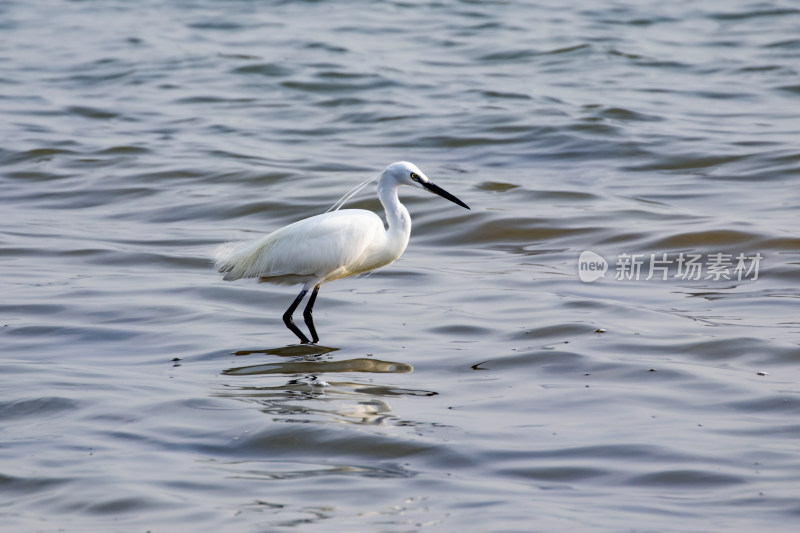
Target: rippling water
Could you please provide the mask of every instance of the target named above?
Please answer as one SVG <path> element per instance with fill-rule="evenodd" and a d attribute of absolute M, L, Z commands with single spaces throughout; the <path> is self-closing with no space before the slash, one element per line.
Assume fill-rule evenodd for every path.
<path fill-rule="evenodd" d="M 554 531 L 697 531 L 794 530 L 800 513 L 800 370 L 800 238 L 797 233 L 800 162 L 800 11 L 794 2 L 411 2 L 6 1 L 0 5 L 0 186 L 0 285 L 0 486 L 3 527 L 11 531 Z M 369 277 L 325 285 L 314 310 L 321 346 L 298 346 L 279 318 L 297 290 L 245 282 L 224 283 L 210 266 L 211 250 L 226 240 L 254 237 L 327 208 L 352 186 L 405 158 L 474 208 L 469 212 L 418 191 L 402 191 L 414 222 L 411 244 L 399 262 Z M 373 194 L 363 193 L 350 206 L 381 210 Z M 686 275 L 691 256 L 702 270 Z"/>

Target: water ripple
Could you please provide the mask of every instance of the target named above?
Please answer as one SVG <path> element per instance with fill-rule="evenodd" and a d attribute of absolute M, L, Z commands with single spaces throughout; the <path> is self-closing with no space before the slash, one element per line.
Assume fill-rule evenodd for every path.
<path fill-rule="evenodd" d="M 3 442 L 0 458 L 6 529 L 20 531 L 53 529 L 143 531 L 164 527 L 196 531 L 275 530 L 299 526 L 341 531 L 380 530 L 789 530 L 796 524 L 798 371 L 798 213 L 797 10 L 794 6 L 730 2 L 721 7 L 650 2 L 517 5 L 506 2 L 261 3 L 67 2 L 46 6 L 14 0 L 0 4 L 3 31 L 0 165 L 1 351 Z M 295 345 L 281 318 L 297 290 L 252 283 L 223 283 L 211 268 L 210 253 L 221 242 L 259 235 L 329 208 L 344 192 L 402 158 L 413 162 L 474 209 L 460 211 L 421 191 L 400 191 L 414 221 L 410 245 L 398 262 L 371 276 L 324 285 L 314 313 L 324 346 Z M 619 258 L 636 253 L 644 260 L 683 253 L 763 256 L 758 279 L 620 276 Z M 579 256 L 589 250 L 609 264 L 603 279 L 581 282 Z M 370 187 L 347 207 L 381 210 Z"/>

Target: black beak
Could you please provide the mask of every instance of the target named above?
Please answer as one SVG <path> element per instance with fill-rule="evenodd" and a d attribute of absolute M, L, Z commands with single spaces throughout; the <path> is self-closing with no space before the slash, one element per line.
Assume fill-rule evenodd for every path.
<path fill-rule="evenodd" d="M 420 182 L 421 185 L 430 191 L 446 199 L 467 209 L 470 209 L 469 206 L 450 193 L 438 186 L 430 182 Z"/>

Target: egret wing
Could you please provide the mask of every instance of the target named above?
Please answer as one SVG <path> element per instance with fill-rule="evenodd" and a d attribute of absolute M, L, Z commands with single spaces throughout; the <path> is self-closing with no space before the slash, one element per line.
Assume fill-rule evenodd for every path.
<path fill-rule="evenodd" d="M 298 283 L 313 280 L 326 281 L 364 272 L 364 259 L 370 247 L 385 237 L 385 231 L 382 220 L 370 210 L 341 210 L 320 215 L 299 221 L 278 230 L 258 240 L 234 245 L 217 252 L 217 267 L 228 280 L 254 277 L 278 283 Z"/>

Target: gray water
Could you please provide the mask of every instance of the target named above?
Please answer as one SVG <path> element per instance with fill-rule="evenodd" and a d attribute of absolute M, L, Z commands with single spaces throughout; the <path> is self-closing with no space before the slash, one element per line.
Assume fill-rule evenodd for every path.
<path fill-rule="evenodd" d="M 794 2 L 505 2 L 11 1 L 0 3 L 0 373 L 0 530 L 12 532 L 519 531 L 794 531 L 800 518 L 800 287 L 799 195 L 800 161 L 800 7 Z M 328 208 L 347 190 L 397 160 L 415 161 L 433 180 L 472 206 L 471 212 L 415 189 L 401 191 L 414 223 L 409 249 L 396 263 L 368 277 L 324 285 L 314 310 L 320 345 L 302 347 L 280 319 L 299 289 L 246 282 L 223 282 L 210 264 L 213 249 L 226 241 L 253 238 Z M 381 211 L 371 188 L 348 205 Z M 687 277 L 682 259 L 698 256 L 702 271 Z M 606 261 L 604 278 L 585 280 Z M 642 270 L 626 269 L 632 257 Z"/>

